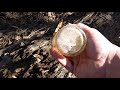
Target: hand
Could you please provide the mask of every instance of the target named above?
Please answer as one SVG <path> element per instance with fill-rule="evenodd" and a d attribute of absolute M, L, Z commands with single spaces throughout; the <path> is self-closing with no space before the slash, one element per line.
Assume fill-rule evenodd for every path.
<path fill-rule="evenodd" d="M 90 78 L 101 77 L 101 78 L 106 77 L 106 64 L 105 64 L 108 57 L 110 53 L 114 48 L 114 45 L 109 41 L 97 30 L 93 28 L 88 27 L 88 26 L 81 23 L 77 23 L 79 24 L 74 24 L 76 25 L 84 31 L 87 37 L 87 42 L 86 46 L 84 50 L 81 54 L 76 57 L 70 58 L 68 58 L 62 55 L 57 49 L 58 48 L 54 48 L 54 46 L 51 50 L 51 54 L 53 58 L 54 57 L 57 60 L 67 69 L 71 72 L 76 75 L 76 77 Z"/>

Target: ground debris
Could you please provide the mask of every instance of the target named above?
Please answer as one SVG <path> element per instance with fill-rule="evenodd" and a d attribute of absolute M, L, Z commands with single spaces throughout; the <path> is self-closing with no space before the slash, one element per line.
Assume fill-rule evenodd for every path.
<path fill-rule="evenodd" d="M 52 37 L 54 34 L 55 30 L 58 30 L 63 26 L 69 23 L 77 23 L 81 22 L 86 24 L 92 27 L 97 29 L 107 38 L 113 43 L 119 46 L 120 46 L 120 22 L 119 17 L 120 19 L 120 13 L 118 12 L 0 12 L 0 77 L 5 78 L 76 78 L 76 76 L 75 75 L 71 73 L 65 68 L 56 60 L 52 58 L 50 54 L 51 42 Z"/>

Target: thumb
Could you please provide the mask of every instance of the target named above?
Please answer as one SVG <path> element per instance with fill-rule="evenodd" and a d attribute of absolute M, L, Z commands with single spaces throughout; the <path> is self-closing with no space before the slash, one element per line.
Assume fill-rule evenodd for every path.
<path fill-rule="evenodd" d="M 53 58 L 54 58 L 60 62 L 63 66 L 71 72 L 72 72 L 73 68 L 72 64 L 71 63 L 68 58 L 67 58 L 60 53 L 56 48 L 51 48 L 50 52 Z"/>

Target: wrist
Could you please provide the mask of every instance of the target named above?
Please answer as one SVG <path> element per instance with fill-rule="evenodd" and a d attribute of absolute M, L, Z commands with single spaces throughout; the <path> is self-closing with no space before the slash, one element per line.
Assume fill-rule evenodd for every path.
<path fill-rule="evenodd" d="M 116 46 L 117 45 L 112 45 L 112 46 L 107 59 L 106 62 L 106 78 L 115 78 L 120 77 L 120 69 L 119 71 L 120 67 L 120 47 Z"/>

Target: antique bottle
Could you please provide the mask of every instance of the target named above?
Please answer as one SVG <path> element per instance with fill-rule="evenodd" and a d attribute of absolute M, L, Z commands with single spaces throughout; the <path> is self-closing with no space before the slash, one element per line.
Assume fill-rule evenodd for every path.
<path fill-rule="evenodd" d="M 57 31 L 53 37 L 52 42 L 52 46 L 57 48 L 63 55 L 69 57 L 73 57 L 79 55 L 84 49 L 85 48 L 87 39 L 85 34 L 83 30 L 78 27 L 78 26 L 74 24 L 70 24 L 71 23 L 67 24 L 68 25 L 62 27 L 61 29 Z"/>

